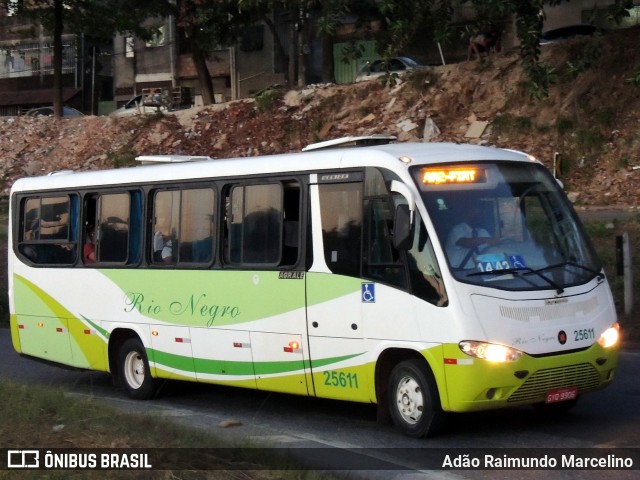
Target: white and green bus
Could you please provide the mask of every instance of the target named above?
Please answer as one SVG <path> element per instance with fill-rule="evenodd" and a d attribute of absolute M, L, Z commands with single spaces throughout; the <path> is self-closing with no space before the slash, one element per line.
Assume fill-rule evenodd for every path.
<path fill-rule="evenodd" d="M 149 399 L 166 378 L 377 404 L 380 417 L 390 417 L 401 431 L 416 438 L 437 433 L 447 412 L 467 412 L 521 405 L 563 410 L 574 405 L 581 395 L 606 387 L 615 377 L 618 353 L 618 327 L 611 293 L 601 265 L 575 213 L 555 179 L 540 162 L 521 152 L 457 144 L 399 143 L 361 147 L 317 148 L 294 154 L 220 160 L 163 156 L 164 163 L 105 171 L 65 172 L 16 180 L 11 192 L 9 247 L 10 322 L 14 349 L 23 355 L 73 367 L 110 372 L 132 398 Z M 472 216 L 477 226 L 460 226 Z"/>

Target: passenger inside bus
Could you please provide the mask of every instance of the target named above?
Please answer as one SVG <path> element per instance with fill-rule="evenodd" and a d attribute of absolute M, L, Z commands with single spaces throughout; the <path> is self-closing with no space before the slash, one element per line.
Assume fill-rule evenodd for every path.
<path fill-rule="evenodd" d="M 161 259 L 163 263 L 173 263 L 174 259 L 173 258 L 173 242 L 170 238 L 164 245 L 161 251 Z"/>
<path fill-rule="evenodd" d="M 96 262 L 95 247 L 95 228 L 92 224 L 87 228 L 85 242 L 83 249 L 83 259 L 85 264 L 91 264 Z"/>

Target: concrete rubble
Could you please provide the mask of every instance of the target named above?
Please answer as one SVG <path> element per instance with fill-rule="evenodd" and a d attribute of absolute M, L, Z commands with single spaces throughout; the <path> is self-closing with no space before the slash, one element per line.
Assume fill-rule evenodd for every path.
<path fill-rule="evenodd" d="M 44 174 L 59 170 L 95 170 L 131 165 L 133 156 L 144 154 L 173 154 L 206 155 L 217 158 L 263 155 L 299 151 L 309 143 L 352 135 L 392 134 L 402 142 L 442 141 L 471 143 L 517 149 L 533 154 L 551 169 L 555 151 L 564 151 L 570 157 L 570 137 L 560 135 L 555 125 L 573 110 L 555 111 L 570 94 L 559 87 L 543 102 L 533 103 L 519 90 L 523 77 L 515 52 L 494 57 L 483 72 L 476 61 L 431 68 L 404 78 L 398 84 L 390 87 L 377 80 L 348 85 L 311 85 L 301 90 L 279 91 L 269 109 L 254 98 L 164 114 L 122 118 L 90 116 L 57 120 L 43 117 L 0 117 L 0 170 L 2 195 L 6 195 L 16 178 Z M 618 99 L 621 106 L 610 107 L 621 118 L 610 129 L 612 133 L 605 149 L 585 158 L 586 168 L 576 167 L 563 181 L 573 197 L 584 205 L 640 205 L 640 194 L 637 184 L 640 178 L 640 141 L 637 136 L 640 96 L 612 90 L 615 82 L 609 81 L 607 99 Z M 587 88 L 575 81 L 561 88 Z M 521 129 L 510 128 L 516 119 L 523 123 Z"/>

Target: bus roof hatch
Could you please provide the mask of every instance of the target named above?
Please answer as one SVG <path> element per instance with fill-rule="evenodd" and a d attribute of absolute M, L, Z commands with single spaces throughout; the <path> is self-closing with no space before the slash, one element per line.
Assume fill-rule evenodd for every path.
<path fill-rule="evenodd" d="M 141 165 L 149 164 L 162 163 L 183 163 L 188 162 L 201 161 L 212 160 L 212 158 L 208 156 L 199 156 L 177 155 L 142 155 L 135 158 L 136 161 L 140 162 Z"/>
<path fill-rule="evenodd" d="M 377 135 L 363 136 L 351 136 L 310 144 L 302 149 L 303 152 L 315 150 L 337 148 L 367 146 L 381 145 L 388 144 L 396 140 L 396 136 L 391 135 L 375 134 Z"/>

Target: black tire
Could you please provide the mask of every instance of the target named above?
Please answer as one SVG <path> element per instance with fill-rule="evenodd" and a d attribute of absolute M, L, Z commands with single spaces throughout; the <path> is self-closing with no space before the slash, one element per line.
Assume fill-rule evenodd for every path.
<path fill-rule="evenodd" d="M 396 427 L 407 436 L 419 438 L 437 435 L 442 431 L 445 421 L 445 414 L 442 409 L 436 385 L 431 373 L 426 370 L 422 362 L 416 359 L 412 359 L 401 362 L 394 367 L 389 378 L 388 397 L 390 413 Z"/>
<path fill-rule="evenodd" d="M 145 349 L 139 339 L 135 338 L 130 338 L 123 343 L 119 351 L 118 358 L 118 372 L 120 383 L 127 394 L 133 399 L 142 400 L 152 398 L 156 390 L 156 380 L 152 378 Z"/>

